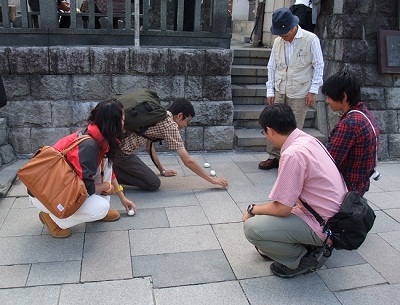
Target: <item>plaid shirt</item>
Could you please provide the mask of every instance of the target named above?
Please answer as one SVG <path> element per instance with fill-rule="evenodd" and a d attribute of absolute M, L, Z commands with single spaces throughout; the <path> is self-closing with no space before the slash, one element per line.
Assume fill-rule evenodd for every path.
<path fill-rule="evenodd" d="M 348 114 L 348 112 L 344 113 L 340 120 L 332 130 L 328 140 L 327 149 L 335 160 L 340 171 L 343 175 L 349 190 L 357 190 L 362 195 L 369 190 L 370 183 L 369 179 L 376 165 L 376 150 L 379 146 L 379 131 L 374 117 L 367 109 L 362 102 L 348 110 L 358 110 L 366 114 L 369 119 L 374 126 L 376 137 L 369 122 L 362 114 L 355 112 Z"/>
<path fill-rule="evenodd" d="M 170 150 L 178 150 L 184 148 L 184 143 L 179 131 L 178 125 L 173 119 L 171 112 L 167 111 L 168 117 L 164 120 L 159 122 L 155 125 L 148 128 L 144 134 L 146 136 L 151 139 L 158 139 L 166 141 Z M 121 146 L 122 151 L 126 154 L 132 154 L 135 150 L 139 148 L 149 140 L 140 136 L 133 132 L 128 131 L 125 136 L 125 138 Z"/>

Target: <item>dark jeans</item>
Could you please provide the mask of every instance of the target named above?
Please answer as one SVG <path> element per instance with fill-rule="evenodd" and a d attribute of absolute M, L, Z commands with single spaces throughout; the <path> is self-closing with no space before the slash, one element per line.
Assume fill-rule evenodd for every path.
<path fill-rule="evenodd" d="M 151 191 L 156 191 L 159 189 L 161 182 L 158 176 L 138 157 L 134 154 L 129 155 L 122 153 L 124 152 L 118 151 L 113 161 L 113 169 L 119 183 L 138 187 L 144 190 Z"/>

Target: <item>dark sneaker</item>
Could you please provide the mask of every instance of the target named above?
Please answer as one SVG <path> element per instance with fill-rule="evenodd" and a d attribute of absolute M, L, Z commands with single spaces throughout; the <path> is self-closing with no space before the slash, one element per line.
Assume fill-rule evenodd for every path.
<path fill-rule="evenodd" d="M 274 168 L 278 168 L 279 166 L 279 159 L 275 158 L 274 159 L 270 159 L 263 161 L 262 160 L 259 164 L 259 169 L 266 170 L 268 170 Z"/>
<path fill-rule="evenodd" d="M 291 269 L 277 262 L 274 262 L 274 263 L 270 265 L 270 269 L 274 275 L 284 278 L 292 278 L 298 275 L 311 273 L 317 270 L 318 268 L 316 267 L 320 264 L 319 263 L 314 256 L 306 257 L 305 255 L 301 260 L 299 266 L 295 269 Z"/>

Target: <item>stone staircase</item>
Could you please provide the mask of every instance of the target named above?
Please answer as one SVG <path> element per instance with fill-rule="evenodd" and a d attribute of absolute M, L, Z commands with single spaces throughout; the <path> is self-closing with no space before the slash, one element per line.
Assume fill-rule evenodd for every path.
<path fill-rule="evenodd" d="M 242 150 L 265 151 L 267 142 L 265 138 L 261 133 L 261 128 L 258 122 L 259 115 L 265 106 L 266 87 L 267 75 L 267 65 L 271 50 L 267 48 L 262 48 L 242 44 L 231 44 L 234 51 L 234 58 L 231 71 L 232 87 L 232 96 L 234 107 L 234 115 L 233 124 L 235 128 L 235 150 Z M 326 137 L 316 129 L 314 129 L 316 117 L 316 110 L 313 108 L 309 108 L 303 130 L 324 142 Z"/>

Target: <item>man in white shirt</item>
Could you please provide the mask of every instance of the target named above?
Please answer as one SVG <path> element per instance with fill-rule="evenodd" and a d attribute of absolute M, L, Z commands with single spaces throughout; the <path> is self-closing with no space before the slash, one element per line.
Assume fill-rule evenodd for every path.
<path fill-rule="evenodd" d="M 275 103 L 283 103 L 289 105 L 294 112 L 297 124 L 297 128 L 302 129 L 304 124 L 307 108 L 315 103 L 318 91 L 323 82 L 323 74 L 324 64 L 322 52 L 319 39 L 315 34 L 304 30 L 298 25 L 299 21 L 298 17 L 293 15 L 288 8 L 280 8 L 273 13 L 272 20 L 271 33 L 278 36 L 274 42 L 270 58 L 267 66 L 268 70 L 268 81 L 266 82 L 267 92 L 267 102 L 270 106 Z M 270 158 L 259 163 L 259 168 L 266 170 L 273 168 L 278 168 L 279 164 L 280 153 L 279 149 L 273 146 L 269 141 L 266 148 Z"/>

